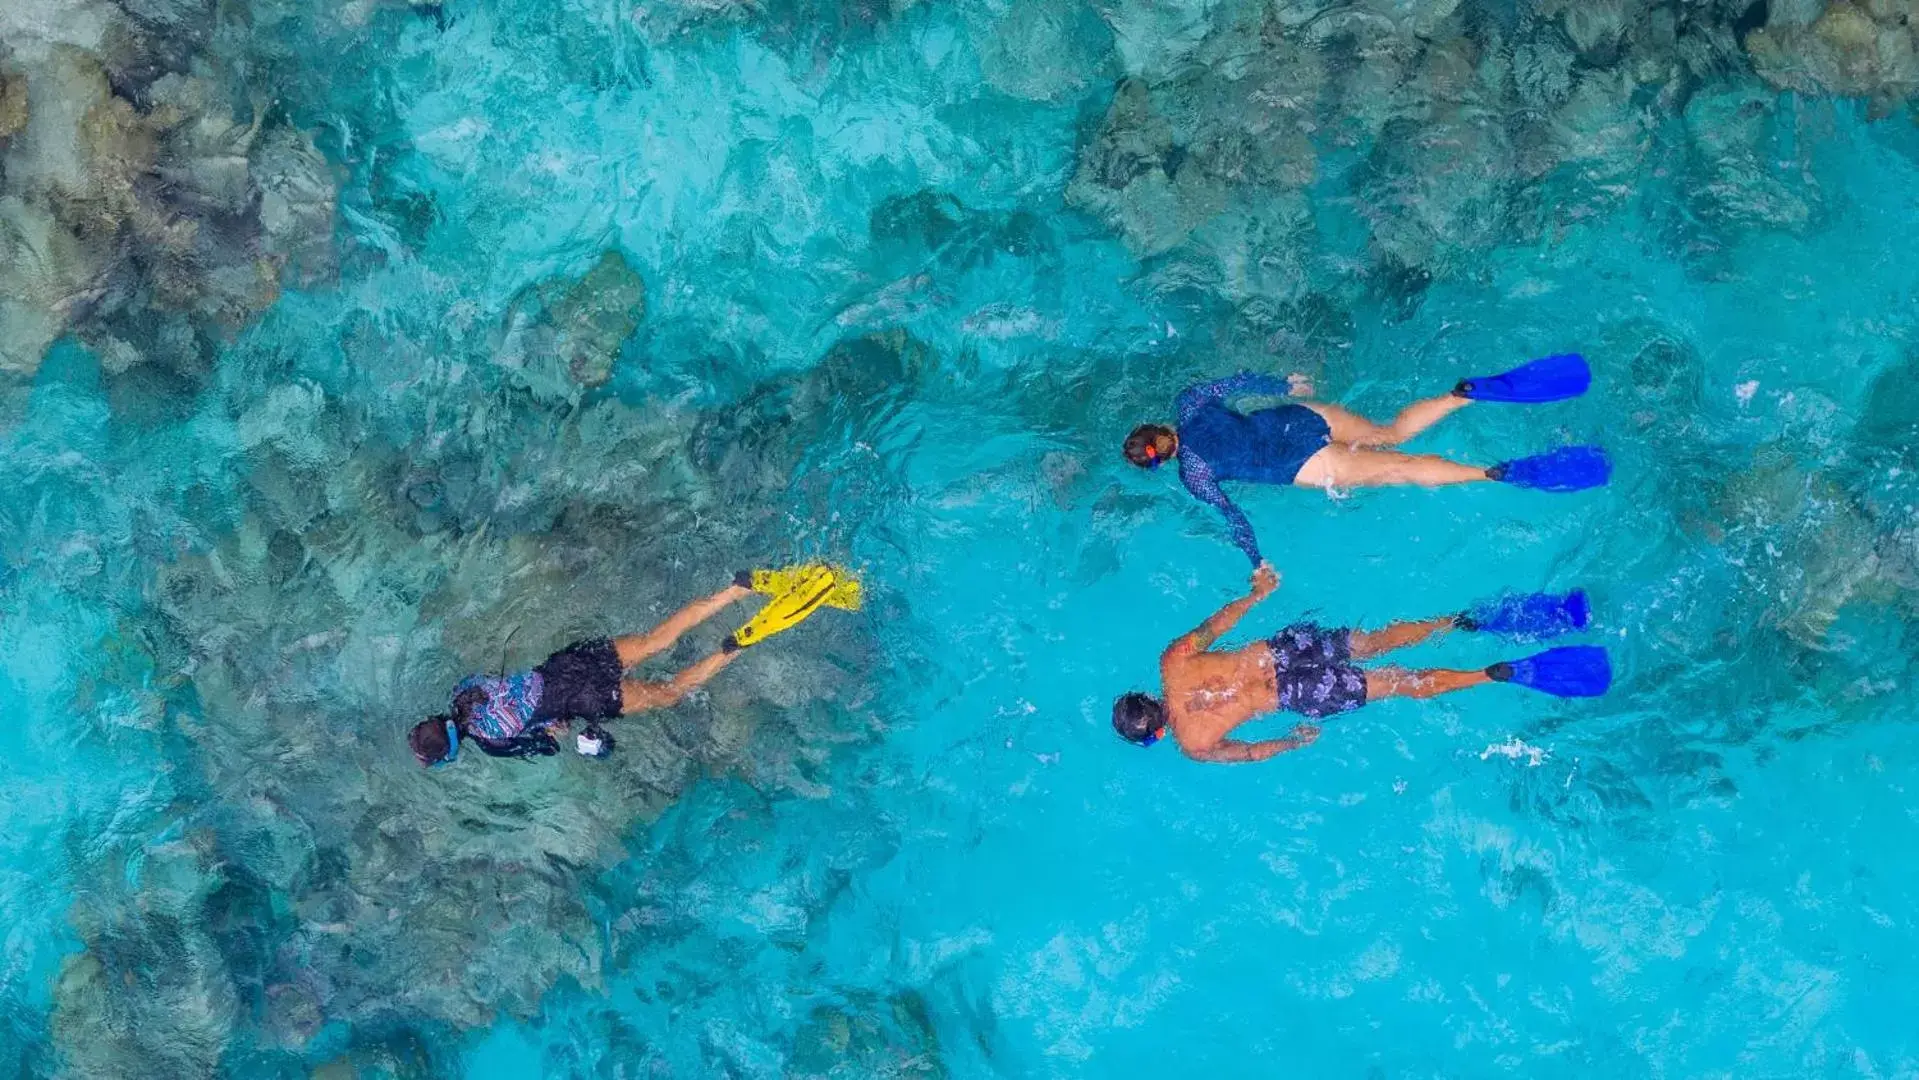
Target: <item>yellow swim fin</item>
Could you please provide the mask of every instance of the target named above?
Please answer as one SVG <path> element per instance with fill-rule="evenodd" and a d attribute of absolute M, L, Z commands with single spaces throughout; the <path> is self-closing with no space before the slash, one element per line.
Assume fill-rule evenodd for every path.
<path fill-rule="evenodd" d="M 822 603 L 828 606 L 850 611 L 859 611 L 862 601 L 861 585 L 858 579 L 845 570 L 822 563 L 813 563 L 778 569 L 765 569 L 750 571 L 751 589 L 756 592 L 776 598 L 790 593 L 810 582 L 823 572 L 832 573 L 838 582 Z"/>
<path fill-rule="evenodd" d="M 823 607 L 831 606 L 856 611 L 861 603 L 860 582 L 848 573 L 825 564 L 814 564 L 775 571 L 754 571 L 752 589 L 772 596 L 771 600 L 750 620 L 733 634 L 730 640 L 735 647 L 751 646 L 795 626 Z"/>

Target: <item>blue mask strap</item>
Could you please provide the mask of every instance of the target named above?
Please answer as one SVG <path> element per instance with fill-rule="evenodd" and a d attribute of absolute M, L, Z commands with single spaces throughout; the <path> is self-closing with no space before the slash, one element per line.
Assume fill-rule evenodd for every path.
<path fill-rule="evenodd" d="M 431 766 L 435 768 L 450 764 L 457 761 L 459 743 L 457 726 L 453 720 L 445 720 L 445 725 L 449 748 L 446 755 Z"/>

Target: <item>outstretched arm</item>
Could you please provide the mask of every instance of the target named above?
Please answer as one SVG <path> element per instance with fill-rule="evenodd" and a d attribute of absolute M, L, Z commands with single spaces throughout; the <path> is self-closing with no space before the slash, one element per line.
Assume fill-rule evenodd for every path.
<path fill-rule="evenodd" d="M 1195 497 L 1217 509 L 1226 519 L 1233 541 L 1248 557 L 1255 567 L 1262 565 L 1263 561 L 1252 526 L 1242 511 L 1225 495 L 1209 465 L 1203 459 L 1189 452 L 1180 454 L 1180 476 L 1183 484 Z"/>
<path fill-rule="evenodd" d="M 702 623 L 728 606 L 752 594 L 752 589 L 735 584 L 706 597 L 687 604 L 654 629 L 644 634 L 621 637 L 614 643 L 623 669 L 634 667 L 642 661 L 670 647 L 685 632 Z"/>
<path fill-rule="evenodd" d="M 1231 376 L 1193 386 L 1182 392 L 1176 400 L 1177 414 L 1183 419 L 1190 410 L 1208 402 L 1225 400 L 1230 397 L 1256 395 L 1289 396 L 1293 389 L 1293 380 L 1289 377 L 1246 371 L 1242 371 Z"/>
<path fill-rule="evenodd" d="M 1219 638 L 1230 632 L 1250 609 L 1278 587 L 1278 574 L 1269 566 L 1263 564 L 1254 572 L 1250 594 L 1230 602 L 1181 639 L 1181 643 L 1188 645 L 1195 651 L 1206 651 Z"/>
<path fill-rule="evenodd" d="M 1227 739 L 1209 747 L 1184 750 L 1189 757 L 1202 762 L 1235 764 L 1264 761 L 1280 754 L 1309 745 L 1318 739 L 1319 728 L 1309 725 L 1298 725 L 1287 738 L 1246 742 Z"/>
<path fill-rule="evenodd" d="M 554 737 L 545 729 L 523 733 L 508 740 L 496 743 L 474 737 L 470 740 L 482 751 L 490 756 L 508 758 L 526 758 L 536 756 L 550 756 L 558 753 L 559 747 Z"/>

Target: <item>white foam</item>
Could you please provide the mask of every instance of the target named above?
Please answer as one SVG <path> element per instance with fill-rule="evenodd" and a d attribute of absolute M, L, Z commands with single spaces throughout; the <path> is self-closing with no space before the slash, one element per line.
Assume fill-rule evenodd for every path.
<path fill-rule="evenodd" d="M 1482 761 L 1498 756 L 1513 760 L 1525 759 L 1528 767 L 1540 767 L 1551 755 L 1551 750 L 1532 746 L 1515 737 L 1510 737 L 1506 742 L 1488 745 L 1479 755 Z"/>

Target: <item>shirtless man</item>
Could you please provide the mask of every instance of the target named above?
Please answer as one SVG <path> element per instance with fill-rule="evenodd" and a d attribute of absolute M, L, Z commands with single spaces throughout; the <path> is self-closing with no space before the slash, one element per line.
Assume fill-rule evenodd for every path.
<path fill-rule="evenodd" d="M 1185 755 L 1203 762 L 1236 763 L 1260 761 L 1314 743 L 1320 732 L 1315 723 L 1299 723 L 1285 738 L 1243 741 L 1228 737 L 1235 729 L 1265 713 L 1286 710 L 1316 720 L 1388 697 L 1426 698 L 1511 677 L 1511 665 L 1501 664 L 1475 671 L 1382 667 L 1364 671 L 1352 663 L 1418 643 L 1462 624 L 1459 615 L 1393 624 L 1376 631 L 1327 629 L 1308 622 L 1289 624 L 1270 639 L 1225 652 L 1211 649 L 1256 604 L 1276 590 L 1280 579 L 1270 565 L 1261 564 L 1253 575 L 1251 593 L 1226 605 L 1195 629 L 1174 641 L 1160 657 L 1165 701 L 1134 691 L 1116 699 L 1111 719 L 1117 732 L 1130 743 L 1149 747 L 1170 731 Z"/>

